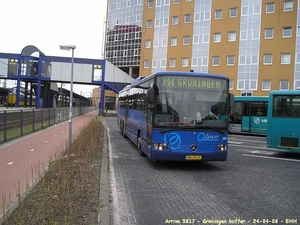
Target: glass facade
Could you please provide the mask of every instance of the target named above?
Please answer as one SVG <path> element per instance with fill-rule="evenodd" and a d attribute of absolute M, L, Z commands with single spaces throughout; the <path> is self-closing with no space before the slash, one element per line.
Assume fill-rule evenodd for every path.
<path fill-rule="evenodd" d="M 192 60 L 192 65 L 191 69 L 195 71 L 204 72 L 208 72 L 209 45 L 210 35 L 210 22 L 211 14 L 212 0 L 205 0 L 207 1 L 199 0 L 195 0 L 194 19 L 193 41 Z"/>
<path fill-rule="evenodd" d="M 240 36 L 239 57 L 243 63 L 243 64 L 240 63 L 238 67 L 238 75 L 237 90 L 241 90 L 247 93 L 257 89 L 258 77 L 259 62 L 260 38 L 261 14 L 262 0 L 241 0 L 241 13 L 240 32 Z"/>
<path fill-rule="evenodd" d="M 125 67 L 140 66 L 141 39 L 141 30 L 143 14 L 143 7 L 144 1 L 138 0 L 108 0 L 108 13 L 107 24 L 106 39 L 105 54 L 105 58 L 113 64 L 118 67 Z"/>
<path fill-rule="evenodd" d="M 157 0 L 156 2 L 155 17 L 154 38 L 153 53 L 152 60 L 153 64 L 152 69 L 153 72 L 161 70 L 166 70 L 166 65 L 164 62 L 167 56 L 168 36 L 169 21 L 170 7 L 169 1 L 165 1 Z"/>

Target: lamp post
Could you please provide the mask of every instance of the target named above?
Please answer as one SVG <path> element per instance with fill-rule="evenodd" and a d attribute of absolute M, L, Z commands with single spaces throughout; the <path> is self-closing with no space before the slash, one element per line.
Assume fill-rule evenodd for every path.
<path fill-rule="evenodd" d="M 73 73 L 74 55 L 74 51 L 76 47 L 75 45 L 60 45 L 60 49 L 62 50 L 66 50 L 68 51 L 72 50 L 72 55 L 71 68 L 71 72 L 70 89 L 69 106 L 69 149 L 71 152 L 72 142 L 72 111 L 73 93 Z"/>

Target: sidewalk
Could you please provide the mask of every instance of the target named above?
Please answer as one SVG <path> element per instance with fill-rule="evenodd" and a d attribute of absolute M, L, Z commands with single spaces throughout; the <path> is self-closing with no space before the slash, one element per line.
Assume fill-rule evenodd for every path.
<path fill-rule="evenodd" d="M 50 127 L 44 130 L 31 134 L 10 142 L 0 145 L 0 200 L 0 225 L 3 214 L 3 209 L 14 205 L 17 200 L 17 193 L 23 193 L 26 189 L 26 185 L 30 184 L 33 179 L 36 178 L 36 174 L 31 174 L 35 171 L 43 172 L 54 155 L 63 151 L 67 146 L 69 131 L 69 122 L 67 121 Z M 98 114 L 98 109 L 89 113 L 73 118 L 72 123 L 72 135 L 74 139 L 81 130 L 89 124 Z"/>

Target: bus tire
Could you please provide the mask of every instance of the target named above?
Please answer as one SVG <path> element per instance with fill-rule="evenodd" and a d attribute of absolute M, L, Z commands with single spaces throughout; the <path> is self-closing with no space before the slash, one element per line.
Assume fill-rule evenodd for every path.
<path fill-rule="evenodd" d="M 144 152 L 142 150 L 141 145 L 141 141 L 142 139 L 140 134 L 139 134 L 137 142 L 137 146 L 139 151 L 140 156 L 146 156 Z"/>
<path fill-rule="evenodd" d="M 126 138 L 125 129 L 125 125 L 123 121 L 121 124 L 121 133 L 124 138 Z"/>

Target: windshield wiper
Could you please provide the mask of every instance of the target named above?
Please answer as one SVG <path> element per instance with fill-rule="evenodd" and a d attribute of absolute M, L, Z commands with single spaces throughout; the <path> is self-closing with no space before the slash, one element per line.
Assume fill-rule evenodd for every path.
<path fill-rule="evenodd" d="M 179 126 L 175 127 L 171 129 L 164 129 L 160 130 L 161 133 L 165 133 L 170 131 L 179 130 L 184 130 L 189 129 L 187 130 L 194 129 L 195 129 L 195 127 L 185 126 Z"/>
<path fill-rule="evenodd" d="M 191 130 L 198 129 L 211 129 L 218 132 L 222 134 L 225 134 L 225 132 L 215 127 L 209 126 L 202 127 L 198 126 L 177 126 L 179 127 L 175 127 L 171 129 L 166 129 L 160 130 L 161 133 L 165 133 L 170 131 L 179 130 L 184 130 L 189 129 L 187 130 L 193 129 Z"/>
<path fill-rule="evenodd" d="M 225 134 L 225 132 L 215 127 L 211 126 L 205 126 L 205 128 L 211 129 L 218 132 L 222 134 Z"/>

